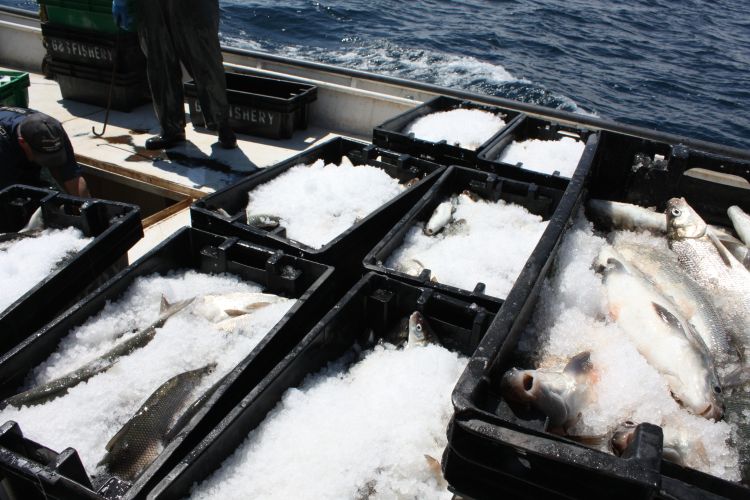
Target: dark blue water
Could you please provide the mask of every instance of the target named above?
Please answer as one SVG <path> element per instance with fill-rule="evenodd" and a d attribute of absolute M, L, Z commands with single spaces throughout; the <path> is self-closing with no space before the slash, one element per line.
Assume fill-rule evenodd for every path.
<path fill-rule="evenodd" d="M 321 2 L 298 0 L 266 1 L 222 0 L 222 39 L 226 44 L 398 76 L 566 109 L 593 113 L 606 118 L 750 149 L 750 17 L 746 0 L 657 0 L 599 1 L 595 0 L 537 1 L 503 0 L 420 1 L 348 0 Z M 0 4 L 34 9 L 36 4 L 29 0 L 0 0 Z"/>

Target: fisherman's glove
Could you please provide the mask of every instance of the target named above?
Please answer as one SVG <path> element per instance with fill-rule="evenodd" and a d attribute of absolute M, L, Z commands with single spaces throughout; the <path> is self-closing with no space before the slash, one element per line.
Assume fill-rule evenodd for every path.
<path fill-rule="evenodd" d="M 128 0 L 113 0 L 112 7 L 112 12 L 115 23 L 123 30 L 130 31 L 132 24 L 132 18 L 128 4 Z"/>

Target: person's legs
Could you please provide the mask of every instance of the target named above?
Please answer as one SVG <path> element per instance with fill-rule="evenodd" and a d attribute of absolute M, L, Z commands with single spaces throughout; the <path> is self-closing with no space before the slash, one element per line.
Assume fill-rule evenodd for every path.
<path fill-rule="evenodd" d="M 147 147 L 157 149 L 170 146 L 184 138 L 185 117 L 181 67 L 166 17 L 165 0 L 136 0 L 135 4 L 140 45 L 147 58 L 147 72 L 155 110 L 162 129 L 161 137 L 147 140 Z"/>
<path fill-rule="evenodd" d="M 219 9 L 218 0 L 168 0 L 169 4 L 168 10 L 173 40 L 179 56 L 195 80 L 199 99 L 208 127 L 219 129 L 219 137 L 223 146 L 233 148 L 236 144 L 236 139 L 228 125 L 229 109 L 226 92 L 226 81 L 218 35 L 219 21 Z"/>

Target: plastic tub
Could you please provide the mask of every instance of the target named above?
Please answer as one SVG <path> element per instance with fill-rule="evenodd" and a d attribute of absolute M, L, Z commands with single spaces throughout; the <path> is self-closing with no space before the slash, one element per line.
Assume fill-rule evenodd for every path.
<path fill-rule="evenodd" d="M 41 206 L 45 226 L 53 228 L 76 227 L 87 237 L 96 238 L 69 262 L 43 280 L 0 313 L 0 354 L 6 353 L 52 319 L 93 286 L 98 286 L 106 276 L 105 272 L 122 258 L 130 247 L 143 236 L 138 206 L 108 201 L 74 197 L 47 190 L 16 185 L 0 191 L 0 232 L 14 232 L 24 227 L 34 212 Z"/>
<path fill-rule="evenodd" d="M 521 142 L 530 140 L 557 141 L 566 137 L 587 145 L 598 133 L 586 129 L 560 125 L 560 124 L 524 115 L 506 128 L 502 134 L 491 141 L 478 155 L 478 166 L 481 170 L 532 182 L 539 182 L 564 189 L 570 177 L 566 175 L 561 175 L 559 171 L 551 172 L 547 174 L 527 169 L 522 165 L 512 165 L 498 159 L 505 149 L 514 142 Z"/>
<path fill-rule="evenodd" d="M 306 129 L 309 118 L 309 104 L 317 99 L 317 87 L 313 85 L 278 79 L 237 73 L 226 73 L 227 95 L 229 103 L 230 125 L 234 131 L 271 138 L 290 138 L 296 129 Z M 195 82 L 191 80 L 185 84 L 185 93 L 187 97 L 192 124 L 205 126 L 206 122 L 197 97 L 197 88 Z"/>
<path fill-rule="evenodd" d="M 623 459 L 592 449 L 568 439 L 545 432 L 545 420 L 539 415 L 517 416 L 499 394 L 499 379 L 512 364 L 514 351 L 534 310 L 542 283 L 552 268 L 565 232 L 561 230 L 556 236 L 542 240 L 527 264 L 526 277 L 518 280 L 453 392 L 455 415 L 449 434 L 450 444 L 444 459 L 444 474 L 457 492 L 471 498 L 494 498 L 503 493 L 560 498 L 643 498 L 749 498 L 750 489 L 661 459 L 661 428 L 647 424 L 640 425 L 639 437 Z M 599 156 L 586 180 L 585 188 L 576 195 L 569 190 L 561 204 L 567 205 L 567 219 L 557 221 L 564 229 L 578 209 L 589 197 L 663 208 L 669 198 L 682 195 L 709 223 L 730 224 L 725 209 L 737 203 L 746 211 L 750 210 L 749 190 L 730 183 L 714 183 L 691 175 L 691 170 L 697 168 L 728 174 L 750 181 L 750 169 L 747 161 L 717 157 L 683 147 L 602 132 Z"/>
<path fill-rule="evenodd" d="M 28 73 L 6 70 L 0 70 L 0 78 L 5 77 L 10 77 L 10 81 L 0 83 L 0 106 L 28 107 L 28 89 L 30 82 Z"/>
<path fill-rule="evenodd" d="M 136 34 L 125 32 L 115 35 L 107 33 L 91 32 L 59 26 L 49 23 L 42 23 L 42 31 L 47 52 L 55 61 L 81 64 L 104 69 L 112 70 L 116 63 L 118 71 L 126 72 L 131 71 L 139 71 L 145 75 L 146 67 L 146 60 L 140 48 Z"/>
<path fill-rule="evenodd" d="M 237 236 L 248 241 L 284 250 L 289 253 L 336 266 L 352 275 L 361 271 L 361 261 L 365 254 L 410 208 L 437 178 L 443 170 L 441 166 L 405 155 L 401 155 L 374 147 L 365 143 L 342 138 L 335 138 L 274 166 L 266 168 L 230 186 L 199 200 L 191 206 L 191 220 L 194 227 L 220 234 Z M 248 193 L 258 186 L 273 179 L 296 165 L 312 163 L 321 158 L 326 163 L 339 163 L 344 156 L 348 156 L 354 164 L 365 164 L 382 169 L 390 176 L 404 182 L 415 177 L 422 179 L 320 248 L 316 249 L 287 238 L 283 227 L 268 231 L 247 226 L 245 209 L 248 203 Z M 219 214 L 219 208 L 227 213 L 229 217 Z"/>
<path fill-rule="evenodd" d="M 150 93 L 145 73 L 140 71 L 116 73 L 112 81 L 112 71 L 95 67 L 74 63 L 69 63 L 52 59 L 50 62 L 49 67 L 60 87 L 61 93 L 63 98 L 99 106 L 106 107 L 109 101 L 110 86 L 113 82 L 111 93 L 111 109 L 123 111 L 130 111 L 135 107 L 150 100 Z"/>
<path fill-rule="evenodd" d="M 373 133 L 373 144 L 382 147 L 445 165 L 456 165 L 468 167 L 475 167 L 477 162 L 477 155 L 512 123 L 522 115 L 517 112 L 491 106 L 487 106 L 444 96 L 439 96 L 415 108 L 393 118 L 374 128 Z M 417 138 L 412 134 L 406 134 L 405 130 L 407 126 L 419 118 L 433 113 L 460 109 L 475 109 L 489 112 L 498 115 L 505 121 L 506 125 L 474 151 L 444 142 L 433 142 Z"/>
<path fill-rule="evenodd" d="M 138 277 L 155 273 L 164 274 L 176 269 L 196 269 L 208 273 L 231 273 L 264 286 L 265 291 L 299 299 L 296 303 L 245 359 L 228 374 L 218 388 L 178 435 L 132 485 L 115 477 L 110 478 L 97 492 L 105 497 L 143 498 L 156 483 L 225 416 L 227 412 L 245 396 L 247 388 L 259 383 L 319 319 L 335 299 L 328 294 L 332 268 L 261 247 L 186 227 L 178 232 L 92 293 L 0 359 L 0 396 L 7 397 L 21 384 L 29 371 L 49 357 L 69 331 L 100 311 L 110 301 L 117 300 Z M 78 493 L 82 486 L 89 495 L 94 493 L 77 472 L 72 477 L 65 471 L 49 471 L 48 475 L 38 475 L 38 480 L 44 484 L 71 484 L 60 498 L 88 498 Z M 32 477 L 40 461 L 34 454 L 14 452 L 8 460 L 0 461 L 0 470 L 6 471 L 20 460 L 29 462 L 23 469 Z M 282 269 L 290 265 L 297 271 L 291 275 Z M 24 478 L 20 487 L 28 487 Z"/>
<path fill-rule="evenodd" d="M 485 293 L 485 283 L 478 282 L 472 291 L 432 281 L 429 269 L 424 269 L 419 276 L 414 276 L 386 266 L 386 261 L 403 243 L 410 229 L 418 222 L 427 222 L 438 205 L 452 195 L 456 195 L 465 190 L 470 190 L 489 201 L 501 200 L 523 206 L 530 212 L 547 220 L 555 218 L 567 219 L 569 206 L 560 204 L 564 194 L 572 196 L 578 193 L 582 187 L 581 181 L 568 186 L 569 194 L 559 189 L 500 177 L 494 174 L 458 167 L 449 167 L 417 204 L 413 207 L 365 257 L 364 264 L 366 269 L 380 273 L 422 286 L 432 287 L 442 292 L 468 301 L 475 302 L 492 311 L 497 312 L 505 300 Z M 562 230 L 561 225 L 550 222 L 542 237 L 544 239 L 556 238 Z M 588 163 L 592 161 L 595 151 L 594 144 L 586 155 Z M 502 260 L 502 255 L 498 253 L 497 258 Z"/>
<path fill-rule="evenodd" d="M 301 341 L 260 384 L 246 387 L 246 395 L 208 437 L 192 450 L 153 491 L 150 498 L 156 499 L 181 498 L 188 494 L 192 485 L 204 479 L 223 462 L 243 442 L 250 431 L 263 421 L 266 415 L 277 403 L 287 389 L 299 385 L 307 375 L 317 372 L 328 363 L 337 360 L 356 345 L 363 347 L 373 346 L 381 338 L 387 339 L 402 317 L 406 316 L 419 309 L 432 325 L 442 345 L 451 350 L 467 355 L 474 351 L 492 316 L 482 308 L 443 295 L 432 290 L 408 285 L 389 278 L 370 273 L 364 277 L 345 296 Z"/>

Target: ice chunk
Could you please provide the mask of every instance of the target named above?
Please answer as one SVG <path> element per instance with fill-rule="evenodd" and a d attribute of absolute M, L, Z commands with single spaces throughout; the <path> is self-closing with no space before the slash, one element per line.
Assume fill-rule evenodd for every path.
<path fill-rule="evenodd" d="M 476 150 L 505 126 L 505 121 L 497 115 L 477 109 L 469 109 L 459 108 L 448 111 L 437 112 L 426 115 L 412 122 L 405 130 L 406 134 L 413 133 L 416 138 L 433 142 L 447 141 L 450 145 L 456 145 L 465 149 Z"/>
<path fill-rule="evenodd" d="M 404 188 L 397 179 L 391 177 L 381 169 L 367 165 L 353 166 L 345 156 L 340 166 L 325 164 L 321 159 L 309 166 L 298 165 L 268 182 L 257 187 L 249 193 L 248 217 L 253 214 L 263 214 L 274 215 L 282 218 L 281 225 L 286 229 L 286 237 L 314 248 L 321 248 L 350 227 L 402 192 Z"/>
<path fill-rule="evenodd" d="M 523 169 L 549 174 L 553 174 L 556 170 L 564 177 L 572 177 L 585 148 L 585 143 L 569 137 L 564 137 L 559 140 L 553 141 L 548 140 L 530 139 L 519 142 L 515 141 L 503 150 L 497 160 L 498 161 L 515 165 L 521 163 Z"/>
<path fill-rule="evenodd" d="M 45 229 L 37 237 L 20 239 L 6 247 L 0 250 L 0 304 L 0 311 L 5 309 L 53 272 L 56 267 L 67 257 L 74 255 L 91 242 L 94 238 L 85 238 L 79 230 L 73 227 L 62 229 Z"/>
<path fill-rule="evenodd" d="M 452 412 L 450 396 L 453 387 L 466 363 L 466 359 L 439 346 L 433 345 L 410 349 L 400 349 L 385 344 L 363 354 L 363 359 L 346 370 L 341 361 L 308 378 L 301 387 L 288 390 L 278 405 L 215 474 L 195 488 L 191 498 L 279 498 L 317 499 L 322 498 L 451 498 L 451 494 L 440 486 L 424 455 L 428 455 L 439 460 L 447 443 L 445 429 Z"/>
<path fill-rule="evenodd" d="M 522 206 L 501 201 L 494 203 L 483 200 L 473 201 L 463 193 L 458 199 L 452 223 L 435 236 L 423 235 L 423 225 L 419 223 L 410 228 L 402 245 L 386 260 L 386 267 L 404 272 L 412 269 L 415 261 L 432 271 L 432 276 L 440 283 L 472 291 L 479 281 L 486 284 L 486 294 L 501 298 L 506 297 L 547 226 L 547 222 L 540 217 L 529 212 Z"/>

